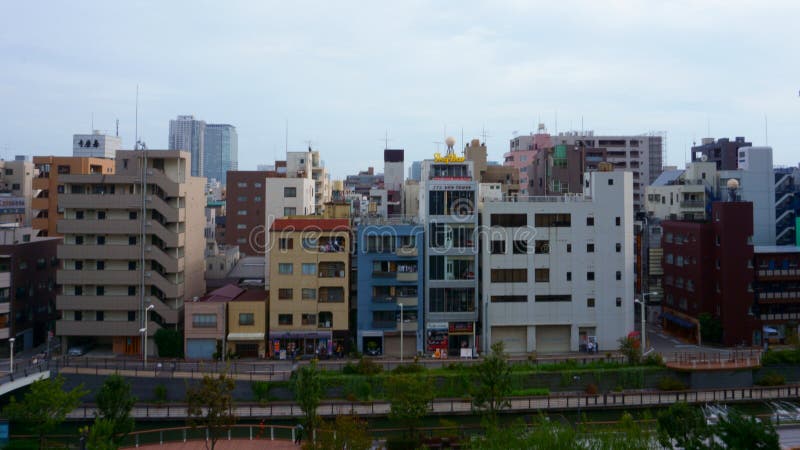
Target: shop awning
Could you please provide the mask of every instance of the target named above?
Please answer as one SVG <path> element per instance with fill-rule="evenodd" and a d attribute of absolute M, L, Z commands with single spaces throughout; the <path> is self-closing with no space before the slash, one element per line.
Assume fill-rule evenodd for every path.
<path fill-rule="evenodd" d="M 661 317 L 668 321 L 673 323 L 683 328 L 691 329 L 697 326 L 692 322 L 672 314 L 668 312 L 663 312 Z"/>
<path fill-rule="evenodd" d="M 269 332 L 269 339 L 294 339 L 313 338 L 332 339 L 332 331 L 287 331 L 285 332 Z"/>
<path fill-rule="evenodd" d="M 264 340 L 265 333 L 229 333 L 227 339 L 230 341 L 255 341 Z"/>

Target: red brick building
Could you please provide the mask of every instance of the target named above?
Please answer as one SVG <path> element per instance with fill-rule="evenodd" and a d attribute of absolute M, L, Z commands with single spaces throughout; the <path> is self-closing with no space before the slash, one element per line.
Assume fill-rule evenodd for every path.
<path fill-rule="evenodd" d="M 665 330 L 694 342 L 700 342 L 701 330 L 700 315 L 707 312 L 721 328 L 721 343 L 730 346 L 742 344 L 749 345 L 760 345 L 762 324 L 755 315 L 755 305 L 752 233 L 753 229 L 752 202 L 716 202 L 712 204 L 711 221 L 664 221 L 662 239 L 664 276 L 663 280 L 664 296 L 662 320 Z"/>
<path fill-rule="evenodd" d="M 264 240 L 265 232 L 265 179 L 273 177 L 285 177 L 285 169 L 282 173 L 278 171 L 228 171 L 226 187 L 227 195 L 227 216 L 225 220 L 225 235 L 224 244 L 232 246 L 238 246 L 242 256 L 255 256 L 264 254 L 265 245 Z M 281 165 L 285 168 L 285 162 Z"/>

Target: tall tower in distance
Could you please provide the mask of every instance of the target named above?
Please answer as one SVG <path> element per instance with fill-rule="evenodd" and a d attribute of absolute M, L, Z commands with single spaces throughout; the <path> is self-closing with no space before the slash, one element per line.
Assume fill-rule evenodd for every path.
<path fill-rule="evenodd" d="M 179 115 L 176 120 L 170 120 L 169 137 L 168 141 L 170 150 L 183 150 L 191 153 L 191 176 L 201 177 L 204 176 L 205 138 L 206 122 L 201 120 L 195 120 L 194 115 Z"/>
<path fill-rule="evenodd" d="M 227 171 L 234 171 L 238 170 L 238 135 L 235 126 L 227 124 L 207 124 L 205 128 L 205 139 L 203 175 L 208 179 L 215 179 L 225 185 L 226 179 Z"/>

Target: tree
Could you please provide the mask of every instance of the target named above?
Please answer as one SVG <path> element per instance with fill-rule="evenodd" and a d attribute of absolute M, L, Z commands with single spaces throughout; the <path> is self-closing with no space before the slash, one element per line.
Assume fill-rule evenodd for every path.
<path fill-rule="evenodd" d="M 296 400 L 304 414 L 303 425 L 309 436 L 313 436 L 313 431 L 318 421 L 317 411 L 322 395 L 322 384 L 319 371 L 316 365 L 316 361 L 312 361 L 309 365 L 301 367 L 292 375 L 294 379 L 292 386 Z"/>
<path fill-rule="evenodd" d="M 660 444 L 666 448 L 671 448 L 673 444 L 688 450 L 697 450 L 705 448 L 704 442 L 709 438 L 710 430 L 702 411 L 698 408 L 692 407 L 683 402 L 679 402 L 672 405 L 666 410 L 659 413 L 657 417 L 657 437 Z"/>
<path fill-rule="evenodd" d="M 342 415 L 336 417 L 334 422 L 329 423 L 330 429 L 323 432 L 317 433 L 317 438 L 315 443 L 310 440 L 306 441 L 304 448 L 309 449 L 333 449 L 366 450 L 372 448 L 372 439 L 367 431 L 367 426 L 366 422 L 354 415 Z"/>
<path fill-rule="evenodd" d="M 110 420 L 97 417 L 89 430 L 87 442 L 87 448 L 90 450 L 115 450 L 119 448 L 119 444 L 116 440 L 114 429 L 116 425 Z"/>
<path fill-rule="evenodd" d="M 163 328 L 161 329 L 157 330 L 154 336 L 154 340 L 160 357 L 167 358 L 183 358 L 183 333 L 178 330 Z"/>
<path fill-rule="evenodd" d="M 735 409 L 731 409 L 726 416 L 720 418 L 720 420 L 713 428 L 714 434 L 723 442 L 723 448 L 740 449 L 773 449 L 777 450 L 780 448 L 779 437 L 772 423 L 768 421 L 761 421 L 753 417 L 745 416 Z"/>
<path fill-rule="evenodd" d="M 130 413 L 137 400 L 131 393 L 131 385 L 121 375 L 115 374 L 108 377 L 99 391 L 96 396 L 96 401 L 99 413 L 98 418 L 101 418 L 109 422 L 112 428 L 111 436 L 113 444 L 119 445 L 122 441 L 134 428 L 135 422 Z M 95 427 L 99 424 L 95 421 Z"/>
<path fill-rule="evenodd" d="M 4 414 L 12 421 L 28 426 L 33 434 L 38 435 L 40 448 L 44 448 L 45 435 L 53 430 L 66 419 L 67 414 L 79 406 L 81 398 L 89 392 L 84 389 L 82 384 L 68 391 L 64 390 L 64 378 L 60 375 L 54 378 L 40 380 L 33 383 L 21 402 L 17 402 L 13 395 L 4 410 Z"/>
<path fill-rule="evenodd" d="M 408 429 L 409 435 L 412 435 L 422 419 L 430 413 L 430 403 L 435 396 L 428 377 L 408 374 L 391 375 L 385 385 L 387 397 L 391 404 L 389 418 L 402 422 Z"/>
<path fill-rule="evenodd" d="M 491 345 L 491 352 L 476 368 L 477 383 L 472 390 L 474 408 L 484 412 L 490 423 L 495 424 L 498 412 L 510 406 L 509 396 L 512 390 L 511 367 L 507 360 L 507 356 L 504 351 L 503 341 Z"/>
<path fill-rule="evenodd" d="M 701 339 L 703 343 L 711 342 L 714 343 L 721 343 L 722 339 L 723 331 L 721 320 L 717 317 L 713 316 L 709 313 L 702 313 L 698 315 L 698 320 L 700 327 Z"/>
<path fill-rule="evenodd" d="M 205 428 L 208 434 L 208 439 L 206 443 L 206 448 L 214 449 L 217 441 L 236 421 L 232 411 L 232 393 L 235 387 L 235 383 L 228 373 L 224 371 L 217 374 L 205 374 L 200 383 L 187 389 L 186 398 L 188 406 L 189 424 L 194 428 L 198 427 Z"/>
<path fill-rule="evenodd" d="M 620 345 L 619 350 L 626 358 L 629 364 L 636 365 L 640 364 L 642 359 L 642 352 L 640 343 L 638 340 L 631 337 L 626 337 L 618 339 Z"/>

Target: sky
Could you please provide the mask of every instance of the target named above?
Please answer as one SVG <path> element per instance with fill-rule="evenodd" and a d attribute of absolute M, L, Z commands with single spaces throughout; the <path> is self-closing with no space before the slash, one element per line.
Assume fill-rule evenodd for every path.
<path fill-rule="evenodd" d="M 772 145 L 775 165 L 797 165 L 800 118 L 800 43 L 797 32 L 800 3 L 794 0 L 536 1 L 532 0 L 360 2 L 262 1 L 52 1 L 3 3 L 0 12 L 0 157 L 8 159 L 18 154 L 71 154 L 71 135 L 97 129 L 114 134 L 116 118 L 126 149 L 134 143 L 136 90 L 139 85 L 139 134 L 151 149 L 167 148 L 169 120 L 187 113 L 211 123 L 233 123 L 239 134 L 239 168 L 245 170 L 283 158 L 288 135 L 288 150 L 318 149 L 335 179 L 371 166 L 382 171 L 382 152 L 387 134 L 389 148 L 405 148 L 407 162 L 431 157 L 446 135 L 467 140 L 486 137 L 490 160 L 501 160 L 511 137 L 532 132 L 541 121 L 549 131 L 594 130 L 596 134 L 637 134 L 663 130 L 667 137 L 667 164 L 683 166 L 692 142 L 705 137 L 746 137 L 756 145 Z"/>

